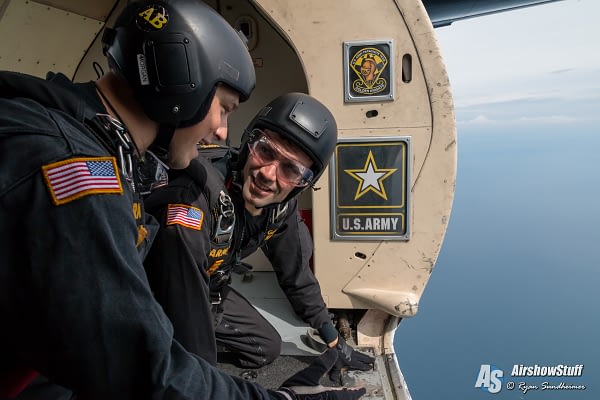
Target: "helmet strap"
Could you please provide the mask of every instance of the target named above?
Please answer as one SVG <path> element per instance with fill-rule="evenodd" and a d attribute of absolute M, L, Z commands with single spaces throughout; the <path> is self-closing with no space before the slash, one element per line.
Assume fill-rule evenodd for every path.
<path fill-rule="evenodd" d="M 207 115 L 211 107 L 213 99 L 216 93 L 217 87 L 219 85 L 215 85 L 209 93 L 204 102 L 202 103 L 194 117 L 189 120 L 183 121 L 178 127 L 186 127 L 194 125 L 202 121 Z"/>

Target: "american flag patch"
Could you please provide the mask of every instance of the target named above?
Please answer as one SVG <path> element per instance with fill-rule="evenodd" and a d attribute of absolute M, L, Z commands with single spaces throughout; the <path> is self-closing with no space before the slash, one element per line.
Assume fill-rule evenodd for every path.
<path fill-rule="evenodd" d="M 197 230 L 201 230 L 204 215 L 203 211 L 198 208 L 192 206 L 180 204 L 169 204 L 167 211 L 167 220 L 166 225 L 172 225 L 176 224 Z"/>
<path fill-rule="evenodd" d="M 115 157 L 99 157 L 97 158 L 74 158 L 42 166 L 45 181 L 55 205 L 60 205 L 91 194 L 121 194 L 123 191 L 119 175 L 117 171 Z"/>

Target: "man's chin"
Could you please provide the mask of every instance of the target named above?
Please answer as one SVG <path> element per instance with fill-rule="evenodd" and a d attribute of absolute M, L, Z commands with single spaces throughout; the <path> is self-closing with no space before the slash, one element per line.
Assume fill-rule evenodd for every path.
<path fill-rule="evenodd" d="M 261 208 L 268 204 L 269 204 L 269 197 L 262 196 L 251 192 L 251 198 L 249 202 L 251 205 L 257 208 Z"/>
<path fill-rule="evenodd" d="M 179 170 L 187 168 L 191 162 L 192 158 L 185 158 L 181 157 L 179 158 L 169 158 L 169 162 L 168 164 L 171 169 L 174 169 Z M 197 157 L 197 152 L 196 155 Z"/>
<path fill-rule="evenodd" d="M 250 215 L 255 216 L 259 216 L 262 212 L 262 207 L 264 207 L 263 203 L 261 202 L 257 202 L 256 199 L 245 199 L 245 207 L 246 211 L 250 213 Z"/>
<path fill-rule="evenodd" d="M 198 150 L 195 146 L 193 151 L 186 152 L 185 154 L 177 153 L 170 151 L 168 157 L 169 161 L 167 164 L 169 168 L 176 169 L 185 169 L 189 166 L 193 159 L 198 157 Z"/>

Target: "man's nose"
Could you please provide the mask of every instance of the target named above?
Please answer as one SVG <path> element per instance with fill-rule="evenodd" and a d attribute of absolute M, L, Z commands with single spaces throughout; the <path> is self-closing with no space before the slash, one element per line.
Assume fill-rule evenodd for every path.
<path fill-rule="evenodd" d="M 277 175 L 278 160 L 265 165 L 263 165 L 260 169 L 261 174 L 266 178 L 275 182 Z"/>
<path fill-rule="evenodd" d="M 220 126 L 215 132 L 215 136 L 216 140 L 221 142 L 225 142 L 228 136 L 228 129 L 227 125 L 223 126 Z"/>

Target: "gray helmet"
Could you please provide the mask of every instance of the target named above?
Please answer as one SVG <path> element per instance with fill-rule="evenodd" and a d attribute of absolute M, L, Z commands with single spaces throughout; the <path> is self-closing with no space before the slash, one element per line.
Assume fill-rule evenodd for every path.
<path fill-rule="evenodd" d="M 256 139 L 253 134 L 254 128 L 262 129 L 267 128 L 279 134 L 286 139 L 300 147 L 312 159 L 313 183 L 320 177 L 327 165 L 333 153 L 337 140 L 337 125 L 334 117 L 327 107 L 313 97 L 303 93 L 294 92 L 282 95 L 273 100 L 258 113 L 246 128 L 242 137 L 242 145 L 240 149 L 240 161 L 244 164 L 248 154 L 248 143 Z M 290 198 L 304 189 L 297 188 L 290 194 Z"/>
<path fill-rule="evenodd" d="M 113 29 L 107 28 L 102 39 L 104 52 L 112 69 L 118 72 L 130 83 L 137 98 L 148 117 L 162 125 L 174 127 L 189 126 L 200 121 L 206 116 L 218 83 L 223 83 L 240 93 L 240 101 L 246 100 L 255 86 L 255 70 L 246 45 L 239 34 L 215 10 L 198 0 L 159 0 L 152 2 L 133 2 L 127 5 L 118 18 Z"/>

